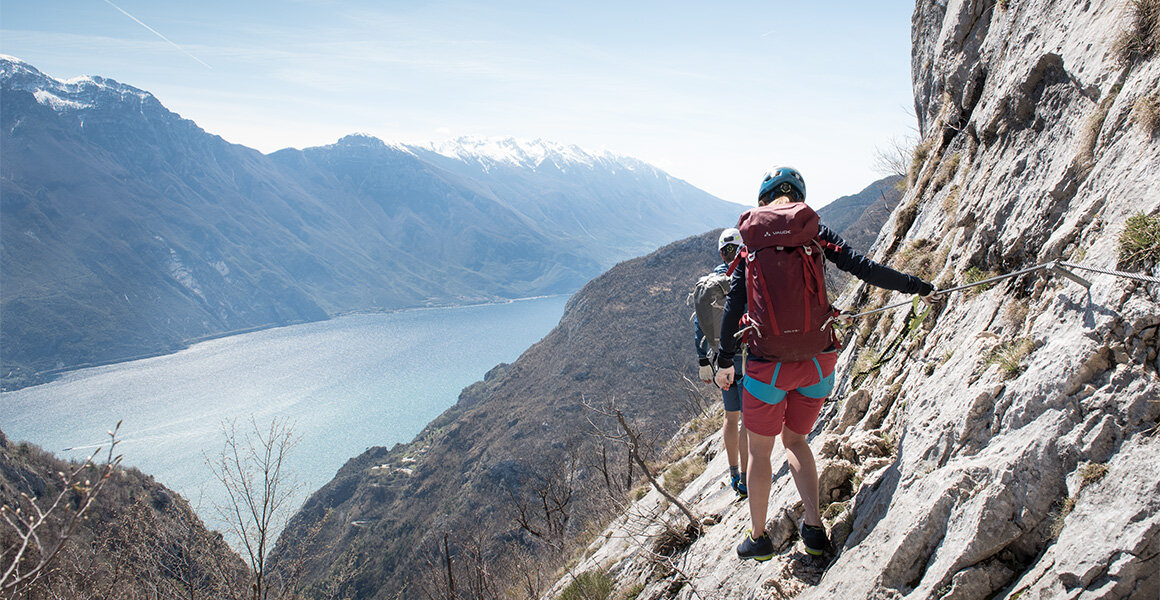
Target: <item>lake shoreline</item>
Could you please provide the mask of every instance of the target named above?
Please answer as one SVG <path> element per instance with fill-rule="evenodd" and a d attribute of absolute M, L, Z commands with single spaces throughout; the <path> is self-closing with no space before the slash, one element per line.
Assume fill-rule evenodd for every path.
<path fill-rule="evenodd" d="M 455 405 L 463 389 L 484 378 L 498 364 L 512 362 L 557 326 L 570 296 L 563 294 L 520 302 L 346 315 L 292 327 L 272 328 L 192 346 L 190 350 L 150 359 L 73 372 L 48 384 L 7 393 L 0 400 L 0 430 L 14 443 L 31 443 L 65 460 L 81 460 L 95 447 L 109 441 L 105 432 L 115 423 L 123 422 L 117 438 L 125 466 L 133 466 L 201 507 L 229 502 L 204 463 L 206 454 L 224 446 L 222 423 L 270 423 L 274 418 L 293 425 L 298 441 L 290 467 L 305 494 L 324 486 L 347 461 L 373 447 L 407 443 L 447 409 Z M 222 530 L 212 511 L 197 510 L 210 529 Z M 422 349 L 421 360 L 416 361 L 416 348 Z"/>
<path fill-rule="evenodd" d="M 545 295 L 471 303 L 422 306 L 392 309 L 388 308 L 373 308 L 348 311 L 328 315 L 326 319 L 310 320 L 300 320 L 279 324 L 270 324 L 234 330 L 188 339 L 166 349 L 105 361 L 95 361 L 61 368 L 35 372 L 27 377 L 26 381 L 0 387 L 0 395 L 51 383 L 63 375 L 82 370 L 116 365 L 175 354 L 201 343 L 252 333 L 313 323 L 320 323 L 350 316 L 386 314 L 397 314 L 422 311 L 459 309 L 477 307 L 494 306 L 573 295 L 576 291 L 566 293 Z"/>

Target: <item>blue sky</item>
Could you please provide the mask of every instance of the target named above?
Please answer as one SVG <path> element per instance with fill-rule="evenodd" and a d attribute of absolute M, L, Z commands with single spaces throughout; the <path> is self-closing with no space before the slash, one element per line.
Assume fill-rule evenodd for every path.
<path fill-rule="evenodd" d="M 638 157 L 727 200 L 752 205 L 761 176 L 772 164 L 790 164 L 803 171 L 813 205 L 855 192 L 881 176 L 873 170 L 874 150 L 910 133 L 915 125 L 910 80 L 910 19 L 914 3 L 814 2 L 470 2 L 282 0 L 172 2 L 157 0 L 0 0 L 0 53 L 16 56 L 56 78 L 98 74 L 150 91 L 170 109 L 231 142 L 270 152 L 281 148 L 329 144 L 348 133 L 361 132 L 400 142 L 440 141 L 461 136 L 540 138 Z"/>

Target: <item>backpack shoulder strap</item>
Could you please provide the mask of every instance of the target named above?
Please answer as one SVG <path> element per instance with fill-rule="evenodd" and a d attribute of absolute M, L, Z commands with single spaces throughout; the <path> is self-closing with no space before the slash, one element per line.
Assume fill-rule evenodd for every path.
<path fill-rule="evenodd" d="M 726 274 L 731 277 L 736 269 L 747 256 L 747 250 L 745 247 L 741 247 L 737 254 L 727 269 Z"/>

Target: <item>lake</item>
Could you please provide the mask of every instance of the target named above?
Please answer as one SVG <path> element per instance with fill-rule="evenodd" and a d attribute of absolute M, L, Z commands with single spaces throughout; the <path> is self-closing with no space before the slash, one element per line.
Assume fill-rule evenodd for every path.
<path fill-rule="evenodd" d="M 0 394 L 0 428 L 11 440 L 32 442 L 63 458 L 83 458 L 109 439 L 106 433 L 121 419 L 118 448 L 126 464 L 137 467 L 187 498 L 210 527 L 225 532 L 212 507 L 224 500 L 224 491 L 207 467 L 204 456 L 220 453 L 223 443 L 222 422 L 236 419 L 240 430 L 252 417 L 265 429 L 274 417 L 288 419 L 300 441 L 289 457 L 289 468 L 304 488 L 291 505 L 296 508 L 308 495 L 329 481 L 344 462 L 371 447 L 410 441 L 429 422 L 456 402 L 459 392 L 500 362 L 511 362 L 553 328 L 562 316 L 566 295 L 489 305 L 342 316 L 331 320 L 248 333 L 199 343 L 175 354 L 69 372 L 51 383 Z"/>

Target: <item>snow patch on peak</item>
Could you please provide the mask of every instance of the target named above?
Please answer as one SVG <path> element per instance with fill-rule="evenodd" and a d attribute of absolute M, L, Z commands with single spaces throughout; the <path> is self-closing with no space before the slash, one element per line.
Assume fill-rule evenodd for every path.
<path fill-rule="evenodd" d="M 438 143 L 434 142 L 418 147 L 447 157 L 468 162 L 477 162 L 486 168 L 499 164 L 508 165 L 535 170 L 547 162 L 562 170 L 570 166 L 580 165 L 592 167 L 603 160 L 618 160 L 615 156 L 607 152 L 589 152 L 577 146 L 561 144 L 540 139 L 532 140 L 522 140 L 510 137 L 501 138 L 462 137 L 452 141 Z"/>
<path fill-rule="evenodd" d="M 356 132 L 342 137 L 333 146 L 380 148 L 395 150 L 410 154 L 414 154 L 411 148 L 405 145 L 395 142 L 387 142 L 370 134 L 360 132 Z"/>
<path fill-rule="evenodd" d="M 103 101 L 117 101 L 134 100 L 140 103 L 156 102 L 153 95 L 143 90 L 102 77 L 88 76 L 77 77 L 66 80 L 60 80 L 47 75 L 26 62 L 8 55 L 0 55 L 0 83 L 6 87 L 32 93 L 39 103 L 60 112 L 89 109 L 99 105 Z"/>
<path fill-rule="evenodd" d="M 28 63 L 16 57 L 6 54 L 0 53 L 0 61 L 13 63 L 30 68 L 33 68 Z"/>
<path fill-rule="evenodd" d="M 91 104 L 84 103 L 72 100 L 66 100 L 48 91 L 41 89 L 33 91 L 33 94 L 38 103 L 49 107 L 59 112 L 71 109 L 79 109 L 92 108 Z"/>

